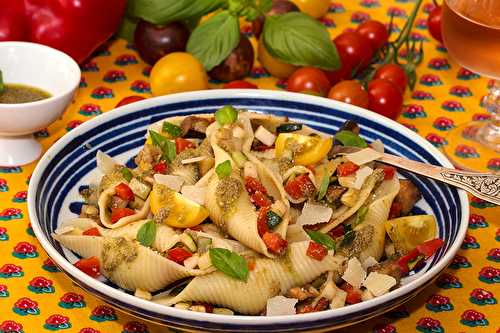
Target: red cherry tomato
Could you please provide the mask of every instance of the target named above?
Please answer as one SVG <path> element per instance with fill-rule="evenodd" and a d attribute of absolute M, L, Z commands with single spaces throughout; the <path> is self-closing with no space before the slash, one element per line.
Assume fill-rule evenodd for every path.
<path fill-rule="evenodd" d="M 315 187 L 308 175 L 309 174 L 303 174 L 288 181 L 285 186 L 285 190 L 293 199 L 298 200 L 311 195 L 315 191 Z"/>
<path fill-rule="evenodd" d="M 369 105 L 369 109 L 377 113 L 392 119 L 396 119 L 401 112 L 403 102 L 403 98 L 399 88 L 389 81 L 381 79 L 376 79 L 368 83 Z"/>
<path fill-rule="evenodd" d="M 244 80 L 237 80 L 224 84 L 223 88 L 226 89 L 258 89 L 258 86 L 254 84 Z"/>
<path fill-rule="evenodd" d="M 351 65 L 353 70 L 358 71 L 363 69 L 367 67 L 370 63 L 373 55 L 373 51 L 370 40 L 356 32 L 348 31 L 342 33 L 333 40 L 339 52 L 344 52 L 349 56 Z"/>
<path fill-rule="evenodd" d="M 389 81 L 399 88 L 403 94 L 405 90 L 407 85 L 407 76 L 403 68 L 396 64 L 385 64 L 377 69 L 375 74 L 374 79 L 383 79 Z"/>
<path fill-rule="evenodd" d="M 131 201 L 133 201 L 135 196 L 132 190 L 128 185 L 124 183 L 121 183 L 115 186 L 115 191 L 117 196 L 124 200 Z"/>
<path fill-rule="evenodd" d="M 183 248 L 177 247 L 169 250 L 168 250 L 167 254 L 167 258 L 179 264 L 181 264 L 188 258 L 192 256 L 192 253 Z"/>
<path fill-rule="evenodd" d="M 316 260 L 320 261 L 324 259 L 324 258 L 328 253 L 328 252 L 327 248 L 320 244 L 311 241 L 306 252 L 306 255 Z"/>
<path fill-rule="evenodd" d="M 282 254 L 286 250 L 288 242 L 280 237 L 279 233 L 267 232 L 262 236 L 262 239 L 268 249 L 272 252 L 278 254 Z"/>
<path fill-rule="evenodd" d="M 362 23 L 357 27 L 356 32 L 365 37 L 370 41 L 373 52 L 379 50 L 388 40 L 389 36 L 388 31 L 384 24 L 378 21 L 372 20 L 367 20 Z"/>
<path fill-rule="evenodd" d="M 135 214 L 135 211 L 129 208 L 112 208 L 111 215 L 111 223 L 115 223 L 122 218 L 128 216 Z"/>
<path fill-rule="evenodd" d="M 348 161 L 339 165 L 336 170 L 339 177 L 343 177 L 348 176 L 356 172 L 359 168 L 360 167 L 352 162 Z"/>
<path fill-rule="evenodd" d="M 100 265 L 99 260 L 96 256 L 88 258 L 81 259 L 74 264 L 74 266 L 81 270 L 83 272 L 90 276 L 95 278 L 99 276 L 100 274 Z"/>
<path fill-rule="evenodd" d="M 146 98 L 141 96 L 133 95 L 134 96 L 130 96 L 126 97 L 119 101 L 116 107 L 118 107 L 132 103 L 142 100 L 146 99 Z"/>
<path fill-rule="evenodd" d="M 361 107 L 367 108 L 369 103 L 368 94 L 361 84 L 354 80 L 346 80 L 338 83 L 329 90 L 328 98 L 336 100 Z"/>
<path fill-rule="evenodd" d="M 189 140 L 182 138 L 176 138 L 175 140 L 176 150 L 177 154 L 178 154 L 187 149 L 191 148 L 195 148 L 195 147 L 194 143 Z"/>
<path fill-rule="evenodd" d="M 328 78 L 324 72 L 319 69 L 312 67 L 303 67 L 296 70 L 288 79 L 287 91 L 309 93 L 316 94 L 322 96 L 326 96 L 330 88 L 330 82 Z"/>
<path fill-rule="evenodd" d="M 436 6 L 429 14 L 427 21 L 428 29 L 431 36 L 441 43 L 443 43 L 441 28 L 442 16 L 442 7 L 440 6 Z"/>
<path fill-rule="evenodd" d="M 83 232 L 82 235 L 91 236 L 101 236 L 101 235 L 98 228 L 97 227 L 93 227 L 93 228 L 88 229 Z"/>
<path fill-rule="evenodd" d="M 332 86 L 339 82 L 343 80 L 347 80 L 352 78 L 353 70 L 352 60 L 350 56 L 347 52 L 345 48 L 336 48 L 339 56 L 341 67 L 335 70 L 331 71 L 324 71 L 330 82 Z"/>

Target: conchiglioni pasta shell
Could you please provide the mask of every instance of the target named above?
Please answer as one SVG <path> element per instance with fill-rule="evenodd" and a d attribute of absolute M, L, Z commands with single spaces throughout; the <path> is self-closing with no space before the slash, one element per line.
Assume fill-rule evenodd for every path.
<path fill-rule="evenodd" d="M 116 187 L 112 186 L 102 192 L 99 198 L 98 204 L 99 208 L 99 213 L 101 224 L 108 228 L 115 229 L 138 220 L 144 219 L 148 215 L 150 208 L 150 198 L 148 197 L 145 202 L 142 208 L 132 215 L 124 217 L 120 219 L 115 223 L 111 223 L 110 215 L 107 211 L 107 208 L 110 201 L 115 193 L 115 188 Z"/>

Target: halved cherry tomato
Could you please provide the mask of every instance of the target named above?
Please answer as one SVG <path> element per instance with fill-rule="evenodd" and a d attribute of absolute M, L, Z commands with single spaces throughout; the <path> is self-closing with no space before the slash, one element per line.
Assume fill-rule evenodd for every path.
<path fill-rule="evenodd" d="M 324 97 L 327 96 L 328 92 L 330 88 L 330 82 L 328 78 L 324 72 L 319 69 L 312 67 L 303 67 L 298 69 L 288 78 L 287 85 L 287 89 L 288 91 L 304 93 L 310 93 Z"/>
<path fill-rule="evenodd" d="M 168 169 L 166 162 L 163 160 L 162 160 L 153 166 L 153 170 L 155 173 L 166 174 Z"/>
<path fill-rule="evenodd" d="M 359 168 L 359 166 L 350 161 L 347 161 L 347 162 L 340 164 L 337 168 L 337 175 L 341 177 L 349 176 L 350 175 L 356 172 Z"/>
<path fill-rule="evenodd" d="M 91 236 L 101 236 L 101 235 L 98 228 L 97 227 L 93 227 L 93 228 L 88 229 L 83 232 L 82 235 Z"/>
<path fill-rule="evenodd" d="M 312 181 L 307 174 L 302 174 L 288 181 L 285 186 L 285 190 L 293 199 L 298 200 L 311 196 L 315 191 L 315 187 Z"/>
<path fill-rule="evenodd" d="M 266 232 L 262 237 L 262 239 L 268 249 L 272 252 L 278 254 L 282 254 L 286 250 L 288 242 L 286 240 L 282 239 L 280 235 L 277 233 L 270 232 Z"/>
<path fill-rule="evenodd" d="M 258 89 L 258 86 L 254 84 L 244 80 L 237 80 L 224 84 L 223 88 L 226 89 Z"/>
<path fill-rule="evenodd" d="M 131 188 L 126 184 L 125 183 L 121 183 L 117 185 L 116 184 L 115 189 L 116 195 L 122 199 L 125 200 L 129 201 L 133 201 L 135 197 L 133 192 Z"/>
<path fill-rule="evenodd" d="M 353 286 L 346 282 L 345 282 L 339 288 L 347 292 L 346 300 L 346 304 L 355 304 L 361 302 L 362 298 L 361 297 L 361 290 L 358 288 L 353 287 Z"/>
<path fill-rule="evenodd" d="M 269 206 L 265 206 L 260 208 L 257 220 L 257 227 L 260 238 L 261 237 L 270 230 L 267 224 L 267 214 L 270 209 L 270 207 Z"/>
<path fill-rule="evenodd" d="M 443 246 L 444 242 L 444 241 L 438 238 L 432 240 L 430 240 L 423 243 L 419 245 L 417 245 L 416 249 L 422 254 L 428 257 L 432 256 L 437 250 Z"/>
<path fill-rule="evenodd" d="M 188 258 L 192 256 L 192 253 L 183 248 L 179 247 L 177 247 L 169 250 L 168 250 L 167 254 L 167 258 L 179 264 L 181 264 Z"/>
<path fill-rule="evenodd" d="M 370 40 L 356 32 L 350 31 L 346 31 L 337 36 L 334 40 L 336 47 L 339 52 L 343 52 L 347 54 L 350 58 L 351 68 L 357 72 L 367 67 L 370 63 L 373 56 L 373 52 Z"/>
<path fill-rule="evenodd" d="M 369 105 L 369 109 L 377 113 L 392 119 L 396 119 L 402 111 L 403 98 L 400 89 L 391 82 L 387 80 L 380 79 L 376 79 L 368 83 Z"/>
<path fill-rule="evenodd" d="M 320 244 L 310 241 L 306 252 L 307 256 L 319 261 L 323 260 L 324 258 L 328 253 L 328 252 L 327 248 Z"/>
<path fill-rule="evenodd" d="M 118 107 L 132 103 L 142 100 L 146 99 L 146 98 L 141 96 L 133 95 L 134 96 L 130 96 L 126 97 L 119 101 L 116 107 Z"/>
<path fill-rule="evenodd" d="M 400 89 L 401 93 L 405 92 L 407 84 L 407 76 L 404 70 L 400 65 L 394 64 L 385 64 L 377 69 L 375 74 L 374 79 L 383 79 L 389 81 L 393 84 Z"/>
<path fill-rule="evenodd" d="M 194 143 L 189 140 L 182 138 L 176 138 L 175 140 L 176 150 L 177 154 L 178 154 L 187 149 L 191 148 L 195 148 L 195 147 Z"/>
<path fill-rule="evenodd" d="M 248 193 L 251 194 L 257 191 L 259 191 L 263 193 L 263 194 L 267 194 L 267 191 L 261 182 L 257 179 L 253 177 L 249 176 L 248 176 L 246 177 L 245 178 L 245 187 Z"/>
<path fill-rule="evenodd" d="M 441 43 L 443 43 L 442 32 L 441 28 L 442 16 L 442 6 L 436 6 L 429 14 L 427 21 L 428 29 L 431 36 Z"/>
<path fill-rule="evenodd" d="M 361 35 L 365 37 L 369 40 L 373 50 L 375 52 L 381 48 L 388 40 L 389 36 L 388 31 L 384 24 L 378 21 L 374 20 L 367 20 L 362 23 L 357 27 L 356 32 Z"/>
<path fill-rule="evenodd" d="M 92 277 L 97 278 L 100 274 L 100 263 L 98 258 L 94 256 L 93 257 L 85 258 L 81 259 L 74 264 L 74 266 L 81 270 L 83 272 Z"/>
<path fill-rule="evenodd" d="M 364 108 L 368 108 L 369 102 L 368 93 L 360 83 L 354 80 L 346 80 L 338 83 L 329 90 L 328 98 L 354 105 Z"/>
<path fill-rule="evenodd" d="M 393 179 L 394 176 L 396 172 L 396 168 L 395 168 L 391 166 L 383 166 L 382 168 L 384 172 L 384 180 L 388 180 Z"/>
<path fill-rule="evenodd" d="M 250 199 L 252 203 L 256 205 L 258 208 L 271 206 L 272 202 L 267 195 L 259 191 L 256 191 L 250 195 Z"/>
<path fill-rule="evenodd" d="M 344 225 L 342 224 L 340 224 L 328 232 L 328 236 L 329 235 L 334 239 L 342 236 L 345 234 Z"/>
<path fill-rule="evenodd" d="M 115 223 L 122 218 L 128 216 L 135 214 L 135 211 L 129 208 L 112 208 L 111 213 L 111 223 Z"/>

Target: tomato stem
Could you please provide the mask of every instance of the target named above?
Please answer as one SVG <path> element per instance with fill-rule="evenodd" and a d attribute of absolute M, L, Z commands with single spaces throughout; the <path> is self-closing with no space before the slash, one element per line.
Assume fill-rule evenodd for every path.
<path fill-rule="evenodd" d="M 4 89 L 5 89 L 3 79 L 3 75 L 1 69 L 0 71 L 0 94 L 3 93 Z"/>

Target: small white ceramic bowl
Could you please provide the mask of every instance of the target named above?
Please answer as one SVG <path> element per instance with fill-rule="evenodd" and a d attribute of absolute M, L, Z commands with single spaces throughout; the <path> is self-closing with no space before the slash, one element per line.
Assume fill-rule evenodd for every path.
<path fill-rule="evenodd" d="M 69 56 L 62 52 L 44 45 L 25 42 L 0 42 L 0 70 L 2 70 L 4 83 L 11 84 L 24 84 L 45 90 L 51 94 L 50 98 L 34 102 L 15 104 L 0 104 L 0 166 L 15 166 L 27 164 L 37 159 L 41 152 L 41 146 L 34 138 L 32 133 L 44 128 L 59 118 L 71 101 L 80 81 L 81 74 L 78 64 Z"/>

